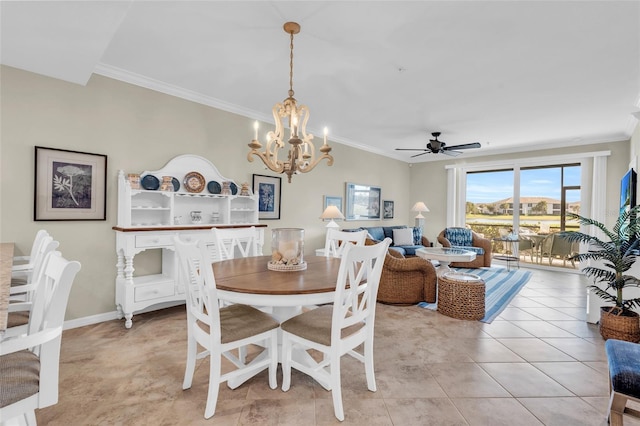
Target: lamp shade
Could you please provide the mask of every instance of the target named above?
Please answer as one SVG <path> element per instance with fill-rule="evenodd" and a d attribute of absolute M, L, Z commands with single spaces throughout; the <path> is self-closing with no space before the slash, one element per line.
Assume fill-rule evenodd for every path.
<path fill-rule="evenodd" d="M 345 218 L 341 211 L 339 210 L 337 206 L 328 206 L 324 211 L 320 217 L 322 219 L 343 219 Z"/>
<path fill-rule="evenodd" d="M 326 208 L 320 217 L 322 219 L 332 219 L 326 227 L 333 227 L 337 228 L 339 227 L 333 219 L 343 219 L 345 218 L 341 211 L 340 211 L 337 206 L 327 206 Z"/>
<path fill-rule="evenodd" d="M 426 205 L 422 202 L 421 201 L 415 203 L 411 210 L 412 211 L 418 212 L 418 214 L 415 218 L 424 218 L 424 217 L 421 212 L 428 212 L 430 211 Z"/>

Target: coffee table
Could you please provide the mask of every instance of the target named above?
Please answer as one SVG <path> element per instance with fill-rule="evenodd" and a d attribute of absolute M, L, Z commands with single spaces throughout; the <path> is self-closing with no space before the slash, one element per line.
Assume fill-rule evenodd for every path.
<path fill-rule="evenodd" d="M 437 260 L 441 263 L 437 270 L 438 276 L 450 271 L 449 264 L 452 262 L 466 262 L 474 260 L 476 257 L 476 253 L 472 251 L 457 248 L 437 247 L 427 247 L 416 250 L 416 255 L 427 260 Z"/>

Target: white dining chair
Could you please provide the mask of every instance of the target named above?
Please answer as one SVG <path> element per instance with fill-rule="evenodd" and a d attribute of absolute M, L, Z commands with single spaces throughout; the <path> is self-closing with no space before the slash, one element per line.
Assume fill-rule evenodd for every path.
<path fill-rule="evenodd" d="M 30 425 L 36 425 L 35 409 L 40 409 L 56 404 L 58 400 L 59 363 L 63 322 L 70 291 L 73 281 L 81 266 L 78 261 L 68 261 L 58 254 L 48 256 L 46 266 L 41 277 L 40 289 L 34 298 L 34 309 L 31 316 L 27 334 L 3 340 L 0 346 L 0 423 L 4 421 Z"/>
<path fill-rule="evenodd" d="M 27 273 L 33 269 L 33 263 L 36 257 L 36 254 L 40 248 L 41 241 L 47 236 L 49 235 L 47 231 L 41 228 L 36 234 L 32 243 L 31 249 L 29 255 L 21 256 L 13 256 L 12 275 L 15 276 L 23 276 Z"/>
<path fill-rule="evenodd" d="M 45 235 L 41 240 L 38 249 L 34 255 L 31 269 L 24 271 L 16 276 L 12 273 L 10 292 L 10 300 L 16 301 L 17 300 L 27 302 L 31 300 L 39 281 L 35 278 L 40 274 L 46 258 L 48 254 L 58 248 L 59 242 L 55 240 L 49 235 Z"/>
<path fill-rule="evenodd" d="M 43 261 L 37 266 L 38 270 L 29 284 L 13 287 L 10 289 L 24 289 L 27 293 L 20 293 L 19 296 L 24 296 L 28 294 L 28 297 L 23 297 L 11 299 L 8 306 L 7 327 L 4 333 L 0 338 L 0 342 L 8 338 L 13 337 L 27 333 L 29 324 L 32 319 L 32 314 L 35 310 L 43 308 L 40 306 L 36 306 L 35 302 L 45 300 L 49 297 L 50 289 L 43 287 L 47 265 L 51 256 L 61 256 L 60 251 L 50 251 L 46 253 Z M 44 296 L 38 296 L 38 292 L 44 293 Z"/>
<path fill-rule="evenodd" d="M 227 386 L 234 389 L 250 378 L 268 368 L 269 372 L 269 387 L 276 389 L 277 351 L 277 334 L 279 323 L 267 314 L 247 305 L 235 304 L 221 308 L 207 248 L 204 242 L 186 243 L 175 237 L 175 247 L 181 268 L 179 276 L 186 290 L 187 324 L 187 358 L 183 389 L 191 388 L 197 359 L 209 356 L 209 383 L 207 400 L 204 417 L 208 419 L 215 413 L 220 383 L 227 382 Z M 261 345 L 266 349 L 247 364 L 242 359 L 230 352 L 250 344 Z M 237 368 L 222 375 L 222 359 L 223 355 Z M 198 345 L 205 349 L 198 353 Z"/>
<path fill-rule="evenodd" d="M 324 253 L 326 257 L 333 257 L 340 258 L 346 246 L 350 244 L 360 245 L 364 245 L 367 235 L 367 231 L 363 230 L 354 232 L 342 231 L 336 229 L 328 228 L 326 236 Z"/>
<path fill-rule="evenodd" d="M 282 362 L 283 378 L 282 391 L 288 391 L 291 383 L 291 367 L 312 377 L 326 389 L 332 392 L 335 418 L 344 421 L 344 414 L 341 387 L 340 359 L 346 353 L 364 363 L 368 389 L 372 392 L 376 391 L 373 358 L 374 331 L 376 299 L 382 268 L 391 239 L 386 237 L 383 242 L 368 246 L 358 246 L 350 244 L 345 247 L 338 274 L 333 305 L 325 305 L 298 315 L 282 323 Z M 293 359 L 293 345 L 304 349 L 315 349 L 323 354 L 322 360 L 316 365 L 310 366 Z M 354 350 L 363 343 L 363 354 Z"/>
<path fill-rule="evenodd" d="M 225 260 L 235 258 L 236 250 L 243 257 L 247 257 L 258 256 L 258 240 L 259 236 L 258 232 L 254 226 L 247 228 L 212 228 L 215 237 L 216 243 L 217 260 Z"/>

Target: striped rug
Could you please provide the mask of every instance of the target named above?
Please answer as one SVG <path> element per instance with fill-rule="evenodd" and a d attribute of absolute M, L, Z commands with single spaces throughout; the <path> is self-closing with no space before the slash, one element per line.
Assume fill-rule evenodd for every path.
<path fill-rule="evenodd" d="M 485 281 L 485 316 L 481 321 L 487 323 L 491 323 L 507 306 L 529 280 L 532 272 L 519 269 L 508 270 L 501 268 L 485 268 L 473 269 L 457 268 L 455 271 L 477 275 Z M 433 310 L 437 310 L 437 303 L 432 303 L 420 302 L 417 306 Z"/>

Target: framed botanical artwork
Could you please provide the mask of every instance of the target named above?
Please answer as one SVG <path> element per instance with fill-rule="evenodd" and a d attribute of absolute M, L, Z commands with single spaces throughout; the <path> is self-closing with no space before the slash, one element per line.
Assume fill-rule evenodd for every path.
<path fill-rule="evenodd" d="M 387 200 L 383 200 L 383 219 L 393 219 L 394 217 L 394 201 Z"/>
<path fill-rule="evenodd" d="M 106 220 L 106 187 L 107 159 L 106 155 L 50 148 L 35 146 L 35 153 L 34 221 L 92 220 Z"/>
<path fill-rule="evenodd" d="M 259 219 L 280 219 L 281 197 L 281 178 L 269 176 L 253 174 L 253 192 L 258 195 L 258 201 Z"/>
<path fill-rule="evenodd" d="M 376 186 L 364 185 L 352 183 L 346 183 L 346 212 L 343 212 L 345 216 L 346 220 L 380 220 L 381 216 L 381 188 Z"/>

